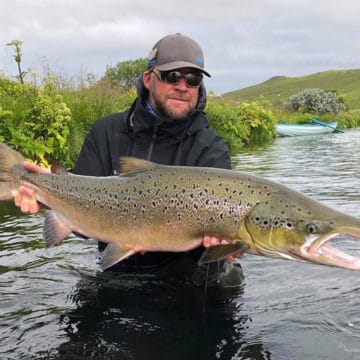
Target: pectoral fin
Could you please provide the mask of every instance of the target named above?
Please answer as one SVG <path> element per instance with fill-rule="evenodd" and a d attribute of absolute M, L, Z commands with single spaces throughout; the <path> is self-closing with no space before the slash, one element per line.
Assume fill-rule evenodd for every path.
<path fill-rule="evenodd" d="M 216 262 L 224 259 L 236 253 L 245 251 L 248 249 L 248 245 L 240 243 L 239 243 L 234 244 L 218 245 L 208 247 L 204 252 L 201 257 L 198 261 L 198 265 L 201 265 L 206 264 L 212 262 Z"/>
<path fill-rule="evenodd" d="M 135 250 L 131 248 L 125 248 L 115 244 L 108 244 L 103 252 L 99 262 L 101 269 L 104 270 L 114 265 L 120 261 L 134 254 L 135 254 Z"/>
<path fill-rule="evenodd" d="M 58 216 L 55 211 L 51 210 L 46 210 L 45 212 L 44 233 L 44 237 L 47 247 L 49 247 L 57 244 L 69 235 L 72 231 L 66 225 Z"/>

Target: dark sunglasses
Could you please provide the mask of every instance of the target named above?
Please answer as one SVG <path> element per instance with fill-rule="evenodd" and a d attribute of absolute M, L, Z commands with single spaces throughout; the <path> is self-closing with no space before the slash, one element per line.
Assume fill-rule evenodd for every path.
<path fill-rule="evenodd" d="M 201 83 L 203 76 L 201 73 L 182 73 L 179 71 L 160 71 L 156 72 L 152 70 L 151 70 L 157 77 L 159 80 L 165 83 L 172 84 L 178 84 L 182 77 L 183 78 L 185 79 L 185 82 L 188 87 L 198 87 Z"/>

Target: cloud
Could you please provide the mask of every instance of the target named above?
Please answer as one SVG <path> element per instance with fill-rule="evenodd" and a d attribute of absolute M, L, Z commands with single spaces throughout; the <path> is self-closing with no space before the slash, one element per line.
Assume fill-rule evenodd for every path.
<path fill-rule="evenodd" d="M 298 76 L 330 69 L 360 68 L 360 49 L 359 43 L 360 23 L 357 18 L 360 11 L 360 2 L 353 0 L 329 0 L 325 2 L 318 0 L 238 0 L 194 1 L 184 0 L 180 3 L 163 0 L 152 2 L 137 0 L 128 1 L 108 0 L 61 0 L 3 0 L 0 16 L 0 70 L 12 74 L 16 73 L 12 50 L 5 44 L 14 39 L 23 40 L 23 65 L 33 68 L 45 62 L 71 76 L 77 75 L 82 67 L 98 76 L 103 74 L 107 65 L 114 65 L 118 62 L 147 56 L 154 43 L 168 33 L 180 32 L 191 36 L 204 48 L 206 67 L 213 76 L 207 82 L 208 87 L 220 93 L 252 85 L 277 75 Z"/>

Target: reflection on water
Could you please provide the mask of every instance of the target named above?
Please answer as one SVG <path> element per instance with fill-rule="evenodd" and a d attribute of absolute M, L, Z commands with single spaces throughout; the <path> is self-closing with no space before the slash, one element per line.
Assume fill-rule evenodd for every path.
<path fill-rule="evenodd" d="M 210 288 L 206 294 L 203 289 L 193 287 L 165 273 L 161 276 L 150 273 L 140 275 L 99 272 L 96 263 L 96 243 L 72 237 L 55 248 L 45 249 L 42 243 L 42 216 L 23 216 L 9 203 L 1 203 L 0 211 L 0 359 L 157 359 L 162 358 L 187 359 L 360 359 L 360 282 L 358 273 L 347 270 L 246 255 L 241 261 L 246 277 L 244 288 L 219 292 Z M 323 137 L 284 138 L 265 148 L 244 152 L 232 158 L 236 169 L 257 174 L 285 184 L 312 196 L 331 206 L 360 218 L 359 172 L 360 168 L 360 130 Z M 360 247 L 345 236 L 342 240 L 342 249 L 356 251 Z"/>
<path fill-rule="evenodd" d="M 117 359 L 150 359 L 167 358 L 183 359 L 188 358 L 215 358 L 215 353 L 230 358 L 241 345 L 248 351 L 252 351 L 258 359 L 263 359 L 261 343 L 252 344 L 251 348 L 243 341 L 241 335 L 249 318 L 236 315 L 241 309 L 241 304 L 221 301 L 216 295 L 210 293 L 206 300 L 206 305 L 204 310 L 204 291 L 187 285 L 158 280 L 150 275 L 139 277 L 132 275 L 107 274 L 106 276 L 84 277 L 79 284 L 73 298 L 78 305 L 76 309 L 65 314 L 61 317 L 62 326 L 70 339 L 58 348 L 59 358 L 68 358 L 72 353 L 91 358 L 102 359 L 104 353 Z"/>

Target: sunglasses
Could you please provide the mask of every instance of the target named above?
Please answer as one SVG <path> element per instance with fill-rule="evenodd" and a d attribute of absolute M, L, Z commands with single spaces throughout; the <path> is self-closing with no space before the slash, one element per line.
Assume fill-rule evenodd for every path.
<path fill-rule="evenodd" d="M 186 86 L 191 87 L 198 87 L 201 83 L 203 76 L 201 73 L 182 73 L 179 71 L 160 71 L 156 72 L 152 70 L 151 70 L 157 77 L 159 80 L 165 83 L 170 84 L 178 84 L 181 79 L 184 78 L 185 80 Z"/>

